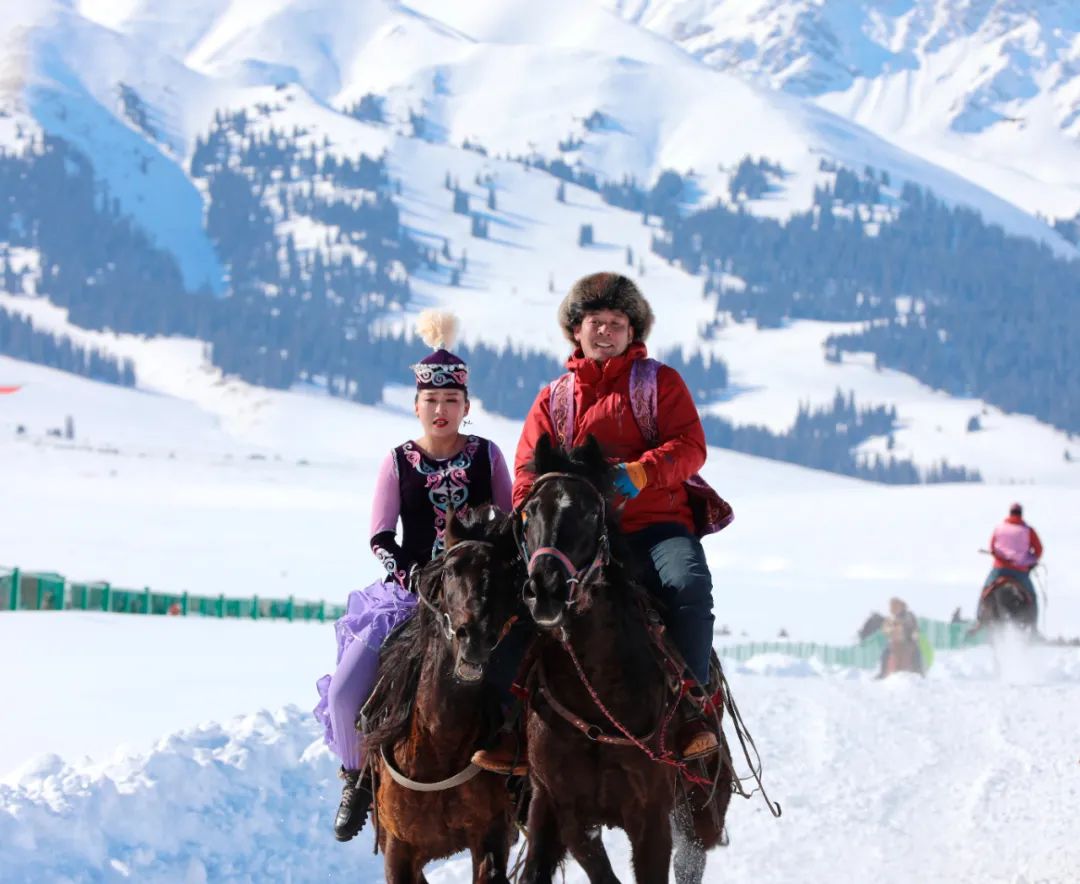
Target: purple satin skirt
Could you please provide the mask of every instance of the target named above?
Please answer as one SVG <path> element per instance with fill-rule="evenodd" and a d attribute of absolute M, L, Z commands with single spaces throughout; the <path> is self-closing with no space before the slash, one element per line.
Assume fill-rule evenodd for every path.
<path fill-rule="evenodd" d="M 396 583 L 379 581 L 349 594 L 346 613 L 334 623 L 337 642 L 337 665 L 333 674 L 322 676 L 316 684 L 320 700 L 312 712 L 325 729 L 325 743 L 339 757 L 347 771 L 361 768 L 363 756 L 362 738 L 355 725 L 358 712 L 370 695 L 375 683 L 380 650 L 386 638 L 395 628 L 413 615 L 417 605 L 417 598 Z"/>

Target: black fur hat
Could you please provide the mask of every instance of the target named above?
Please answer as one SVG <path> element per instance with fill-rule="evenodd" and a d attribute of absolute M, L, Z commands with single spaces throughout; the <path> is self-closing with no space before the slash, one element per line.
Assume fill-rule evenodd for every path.
<path fill-rule="evenodd" d="M 634 340 L 644 341 L 650 332 L 654 319 L 650 306 L 634 282 L 622 275 L 611 272 L 601 272 L 586 276 L 576 281 L 561 304 L 558 313 L 559 322 L 567 339 L 576 345 L 573 335 L 574 331 L 582 322 L 587 313 L 602 310 L 616 310 L 625 313 L 629 320 L 634 333 Z"/>

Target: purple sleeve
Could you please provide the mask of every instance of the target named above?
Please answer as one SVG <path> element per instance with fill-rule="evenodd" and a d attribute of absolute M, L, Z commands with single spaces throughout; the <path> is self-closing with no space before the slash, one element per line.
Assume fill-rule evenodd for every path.
<path fill-rule="evenodd" d="M 492 490 L 493 502 L 501 511 L 509 513 L 512 509 L 512 483 L 508 467 L 502 452 L 494 442 L 489 441 L 489 450 L 492 473 Z"/>
<path fill-rule="evenodd" d="M 369 537 L 372 538 L 385 531 L 396 533 L 398 520 L 400 515 L 400 499 L 394 451 L 390 451 L 383 461 L 377 473 L 372 503 Z"/>

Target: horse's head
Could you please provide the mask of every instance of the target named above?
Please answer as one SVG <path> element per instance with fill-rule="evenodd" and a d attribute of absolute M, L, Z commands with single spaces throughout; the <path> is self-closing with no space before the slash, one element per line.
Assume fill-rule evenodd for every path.
<path fill-rule="evenodd" d="M 519 603 L 515 590 L 518 583 L 516 546 L 509 517 L 492 507 L 483 506 L 464 517 L 450 512 L 445 533 L 446 552 L 425 569 L 417 588 L 437 618 L 436 626 L 448 642 L 454 661 L 453 676 L 461 683 L 479 684 L 494 649 L 513 625 Z"/>
<path fill-rule="evenodd" d="M 857 634 L 860 641 L 865 641 L 872 636 L 881 630 L 886 618 L 877 612 L 873 612 L 867 619 Z"/>
<path fill-rule="evenodd" d="M 592 583 L 609 560 L 608 505 L 611 489 L 611 469 L 594 437 L 568 454 L 554 448 L 546 433 L 538 442 L 531 467 L 537 477 L 518 515 L 516 526 L 528 573 L 523 592 L 524 600 L 536 624 L 543 629 L 559 628 L 569 611 L 587 609 L 591 602 Z"/>

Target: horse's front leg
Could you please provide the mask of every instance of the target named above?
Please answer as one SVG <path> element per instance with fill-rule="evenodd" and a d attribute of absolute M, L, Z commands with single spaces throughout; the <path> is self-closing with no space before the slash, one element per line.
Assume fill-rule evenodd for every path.
<path fill-rule="evenodd" d="M 609 858 L 602 840 L 600 827 L 596 827 L 585 831 L 577 830 L 563 834 L 571 854 L 587 874 L 591 884 L 618 884 L 619 880 L 612 869 Z"/>
<path fill-rule="evenodd" d="M 673 871 L 676 884 L 701 884 L 705 867 L 705 851 L 695 832 L 695 823 L 690 799 L 685 797 L 677 803 L 672 815 L 673 847 Z"/>
<path fill-rule="evenodd" d="M 422 871 L 422 867 L 418 867 L 416 855 L 411 845 L 388 834 L 384 849 L 384 870 L 387 884 L 426 884 Z"/>
<path fill-rule="evenodd" d="M 528 847 L 523 879 L 526 884 L 548 884 L 552 881 L 555 870 L 565 855 L 566 849 L 560 836 L 555 809 L 550 797 L 544 788 L 534 780 L 533 791 L 528 814 Z"/>
<path fill-rule="evenodd" d="M 471 846 L 474 884 L 485 884 L 490 881 L 496 884 L 505 884 L 508 880 L 506 873 L 509 858 L 510 842 L 510 825 L 508 819 L 492 825 L 480 840 Z"/>
<path fill-rule="evenodd" d="M 633 867 L 637 884 L 663 884 L 668 881 L 672 850 L 672 834 L 670 821 L 671 803 L 663 807 L 653 801 L 644 807 L 630 819 L 624 819 L 625 830 L 631 843 Z"/>

